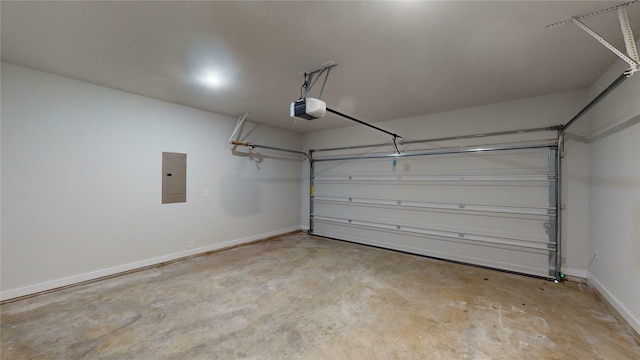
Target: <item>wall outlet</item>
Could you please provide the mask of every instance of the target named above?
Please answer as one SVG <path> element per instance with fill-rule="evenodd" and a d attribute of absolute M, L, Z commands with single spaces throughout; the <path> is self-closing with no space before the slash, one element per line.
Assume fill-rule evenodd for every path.
<path fill-rule="evenodd" d="M 186 245 L 187 249 L 189 249 L 194 248 L 195 244 L 195 242 L 193 241 L 187 241 Z"/>
<path fill-rule="evenodd" d="M 297 220 L 298 218 L 298 213 L 296 212 L 294 212 L 293 215 L 294 220 Z"/>
<path fill-rule="evenodd" d="M 208 190 L 204 190 L 203 192 L 203 196 L 204 198 L 208 198 L 209 196 L 209 192 Z"/>

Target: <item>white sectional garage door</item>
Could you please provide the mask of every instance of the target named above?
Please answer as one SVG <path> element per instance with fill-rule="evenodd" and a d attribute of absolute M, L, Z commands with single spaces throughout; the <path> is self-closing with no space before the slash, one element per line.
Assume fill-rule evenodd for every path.
<path fill-rule="evenodd" d="M 463 151 L 431 151 L 395 158 L 388 155 L 377 158 L 371 155 L 314 159 L 312 169 L 311 230 L 313 234 L 408 252 L 550 278 L 557 278 L 557 195 L 556 148 L 554 143 L 529 147 L 506 147 L 491 149 Z"/>

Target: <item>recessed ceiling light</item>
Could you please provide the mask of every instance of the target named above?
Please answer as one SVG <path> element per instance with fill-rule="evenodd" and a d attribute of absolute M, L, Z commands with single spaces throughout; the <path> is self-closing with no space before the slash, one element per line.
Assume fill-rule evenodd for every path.
<path fill-rule="evenodd" d="M 212 88 L 217 88 L 222 86 L 226 84 L 225 77 L 220 76 L 220 72 L 208 70 L 210 71 L 201 72 L 197 77 L 197 82 L 204 86 Z"/>
<path fill-rule="evenodd" d="M 207 74 L 209 75 L 205 75 L 202 79 L 202 81 L 206 86 L 213 87 L 219 87 L 222 83 L 221 78 L 218 76 L 214 74 Z"/>

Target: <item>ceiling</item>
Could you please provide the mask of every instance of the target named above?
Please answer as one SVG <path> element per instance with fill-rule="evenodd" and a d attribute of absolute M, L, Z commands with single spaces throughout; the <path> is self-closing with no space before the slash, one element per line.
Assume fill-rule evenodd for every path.
<path fill-rule="evenodd" d="M 1 53 L 3 61 L 116 89 L 232 116 L 249 111 L 248 120 L 303 132 L 354 125 L 350 121 L 332 114 L 313 121 L 295 121 L 289 117 L 289 104 L 299 97 L 304 72 L 318 69 L 329 60 L 339 64 L 331 72 L 322 97 L 329 107 L 367 122 L 375 122 L 587 88 L 618 58 L 572 23 L 547 30 L 545 25 L 615 5 L 625 1 L 522 1 L 500 2 L 474 1 L 330 2 L 326 1 L 158 2 L 113 1 L 99 2 L 15 2 L 1 1 Z M 583 20 L 592 28 L 620 49 L 624 47 L 615 11 Z M 640 3 L 627 7 L 635 36 L 640 36 Z M 203 79 L 215 73 L 220 79 L 217 87 L 209 87 Z M 310 92 L 309 97 L 318 97 L 321 81 Z"/>

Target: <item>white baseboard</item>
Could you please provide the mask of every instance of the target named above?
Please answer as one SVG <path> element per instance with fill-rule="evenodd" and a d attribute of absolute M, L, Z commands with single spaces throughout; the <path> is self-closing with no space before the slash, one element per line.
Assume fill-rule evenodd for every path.
<path fill-rule="evenodd" d="M 609 292 L 600 282 L 589 273 L 588 274 L 588 281 L 609 303 L 627 322 L 639 335 L 640 333 L 640 319 L 636 318 L 623 304 L 618 301 L 616 297 Z"/>
<path fill-rule="evenodd" d="M 588 277 L 588 273 L 586 269 L 582 268 L 569 267 L 565 267 L 563 270 L 565 275 L 585 279 L 589 278 Z"/>
<path fill-rule="evenodd" d="M 214 244 L 202 247 L 185 250 L 158 257 L 147 259 L 113 267 L 107 268 L 63 278 L 0 292 L 0 301 L 2 301 L 50 290 L 79 283 L 146 267 L 198 254 L 225 248 L 291 232 L 303 229 L 301 225 L 298 226 L 274 231 L 250 236 Z"/>

